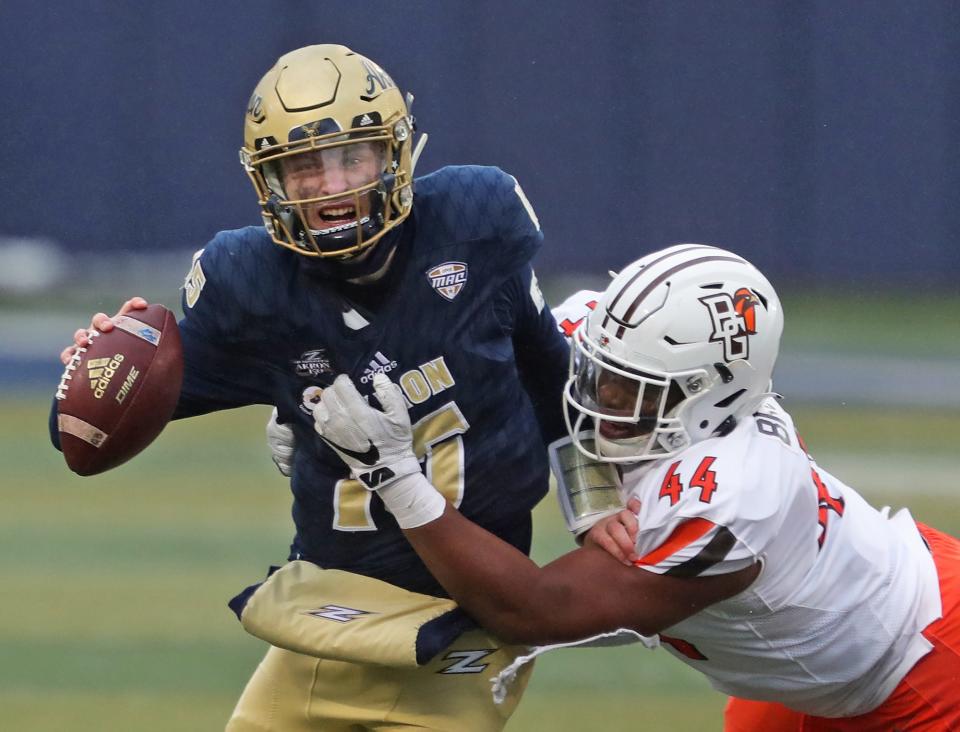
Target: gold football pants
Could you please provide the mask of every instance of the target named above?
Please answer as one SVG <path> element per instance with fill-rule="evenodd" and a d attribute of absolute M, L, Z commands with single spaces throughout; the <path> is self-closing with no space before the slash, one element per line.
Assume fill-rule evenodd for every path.
<path fill-rule="evenodd" d="M 503 645 L 482 630 L 465 633 L 426 665 L 415 669 L 359 664 L 318 658 L 271 647 L 249 681 L 227 725 L 226 732 L 348 732 L 406 730 L 441 730 L 449 732 L 491 732 L 501 730 L 514 710 L 528 682 L 531 666 L 523 668 L 503 704 L 495 705 L 491 692 L 491 679 L 527 648 Z"/>

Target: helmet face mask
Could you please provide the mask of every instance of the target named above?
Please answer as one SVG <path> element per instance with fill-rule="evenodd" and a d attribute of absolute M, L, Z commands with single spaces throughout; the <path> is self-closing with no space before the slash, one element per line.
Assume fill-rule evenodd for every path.
<path fill-rule="evenodd" d="M 345 255 L 356 245 L 362 252 L 364 241 L 383 228 L 384 202 L 379 190 L 385 170 L 385 144 L 380 140 L 363 141 L 332 144 L 289 154 L 262 163 L 263 174 L 269 186 L 272 198 L 268 204 L 300 247 L 319 252 L 321 256 L 336 256 L 341 249 Z"/>
<path fill-rule="evenodd" d="M 728 430 L 744 415 L 752 412 L 768 393 L 782 329 L 782 312 L 775 291 L 759 271 L 737 255 L 710 246 L 686 244 L 653 253 L 630 265 L 616 277 L 584 324 L 575 333 L 571 356 L 570 374 L 564 394 L 568 432 L 579 449 L 593 459 L 617 463 L 635 463 L 668 457 L 693 444 Z M 592 443 L 578 438 L 594 431 Z"/>
<path fill-rule="evenodd" d="M 412 205 L 413 165 L 411 151 L 414 124 L 402 96 L 390 77 L 374 63 L 342 46 L 322 45 L 299 49 L 283 56 L 258 84 L 247 110 L 244 145 L 239 156 L 256 190 L 265 226 L 275 243 L 309 257 L 352 259 L 361 256 L 408 216 Z"/>
<path fill-rule="evenodd" d="M 706 372 L 700 369 L 682 373 L 643 371 L 608 354 L 581 328 L 575 335 L 571 356 L 570 376 L 565 389 L 565 401 L 579 413 L 573 422 L 570 413 L 566 411 L 568 431 L 579 446 L 577 435 L 588 429 L 586 419 L 592 419 L 595 426 L 594 442 L 597 452 L 587 452 L 590 457 L 608 462 L 627 463 L 655 459 L 671 454 L 691 443 L 678 412 L 697 394 L 689 391 L 691 384 L 698 392 L 709 378 Z M 682 386 L 688 384 L 686 392 Z"/>

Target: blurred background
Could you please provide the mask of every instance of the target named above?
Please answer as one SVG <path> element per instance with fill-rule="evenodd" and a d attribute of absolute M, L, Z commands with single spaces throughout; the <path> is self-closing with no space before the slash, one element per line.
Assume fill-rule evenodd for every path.
<path fill-rule="evenodd" d="M 543 225 L 547 241 L 535 264 L 551 303 L 583 286 L 603 287 L 607 274 L 645 252 L 686 240 L 737 250 L 761 267 L 784 297 L 787 323 L 776 382 L 820 463 L 878 503 L 909 504 L 918 518 L 960 532 L 955 455 L 960 433 L 960 29 L 960 4 L 927 0 L 584 2 L 243 0 L 214 4 L 167 0 L 145 3 L 0 3 L 0 91 L 7 103 L 0 154 L 4 201 L 0 211 L 0 447 L 3 510 L 0 514 L 0 726 L 13 730 L 219 730 L 264 647 L 243 632 L 225 606 L 226 599 L 284 557 L 291 533 L 288 489 L 269 461 L 261 433 L 267 412 L 254 408 L 173 424 L 142 457 L 106 475 L 80 480 L 46 442 L 46 412 L 61 370 L 56 355 L 94 310 L 112 312 L 133 293 L 175 307 L 191 254 L 220 230 L 259 222 L 253 191 L 237 160 L 246 102 L 255 84 L 280 54 L 304 44 L 338 41 L 380 62 L 402 88 L 413 92 L 419 129 L 431 135 L 417 172 L 460 163 L 496 164 L 519 178 Z M 510 729 L 718 730 L 722 697 L 664 653 L 625 649 L 560 653 L 544 659 Z M 550 499 L 538 509 L 537 559 L 545 560 L 571 547 Z"/>

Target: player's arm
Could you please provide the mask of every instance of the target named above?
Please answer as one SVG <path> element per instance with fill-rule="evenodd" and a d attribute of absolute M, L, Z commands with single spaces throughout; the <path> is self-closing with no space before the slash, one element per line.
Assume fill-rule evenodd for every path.
<path fill-rule="evenodd" d="M 733 573 L 700 578 L 679 578 L 650 572 L 635 566 L 625 566 L 599 548 L 586 546 L 567 554 L 541 568 L 516 549 L 463 517 L 449 504 L 440 517 L 421 526 L 404 530 L 408 539 L 442 586 L 480 623 L 510 643 L 537 644 L 570 641 L 624 627 L 650 636 L 717 602 L 745 590 L 759 573 L 759 564 Z"/>
<path fill-rule="evenodd" d="M 173 419 L 178 419 L 255 404 L 271 404 L 272 396 L 269 391 L 270 382 L 258 376 L 266 370 L 257 355 L 222 344 L 192 326 L 186 318 L 179 323 L 184 357 L 184 379 L 180 397 Z"/>
<path fill-rule="evenodd" d="M 565 382 L 568 359 L 568 345 L 558 333 L 555 321 L 541 294 L 531 263 L 544 238 L 539 221 L 530 202 L 516 179 L 498 169 L 487 169 L 495 182 L 496 194 L 487 199 L 485 214 L 494 225 L 501 243 L 495 255 L 506 278 L 494 304 L 500 324 L 512 339 L 515 360 L 521 382 L 533 405 L 545 445 L 563 436 L 562 388 Z"/>
<path fill-rule="evenodd" d="M 368 488 L 377 492 L 437 580 L 477 620 L 507 641 L 530 644 L 568 641 L 627 627 L 646 635 L 654 634 L 709 605 L 743 591 L 760 572 L 757 564 L 728 574 L 691 578 L 664 575 L 621 563 L 600 548 L 590 546 L 576 550 L 541 568 L 508 544 L 461 516 L 426 480 L 413 453 L 410 424 L 402 392 L 382 374 L 374 378 L 374 391 L 383 411 L 370 407 L 346 376 L 340 376 L 324 393 L 314 412 L 316 431 L 350 466 L 353 476 Z"/>
<path fill-rule="evenodd" d="M 562 393 L 566 381 L 569 359 L 569 344 L 559 330 L 550 309 L 545 303 L 532 268 L 528 266 L 509 283 L 515 316 L 512 331 L 512 337 L 519 376 L 533 404 L 545 443 L 550 443 L 565 435 L 562 407 Z"/>
<path fill-rule="evenodd" d="M 251 282 L 249 271 L 237 265 L 237 251 L 243 249 L 244 241 L 233 232 L 221 232 L 211 243 L 195 254 L 181 294 L 183 317 L 179 323 L 184 359 L 184 380 L 174 419 L 255 404 L 271 404 L 273 397 L 270 391 L 271 379 L 263 376 L 273 371 L 265 361 L 269 359 L 269 345 L 258 343 L 250 336 L 251 328 L 249 310 L 244 304 L 243 293 L 249 296 L 265 286 L 259 282 Z"/>

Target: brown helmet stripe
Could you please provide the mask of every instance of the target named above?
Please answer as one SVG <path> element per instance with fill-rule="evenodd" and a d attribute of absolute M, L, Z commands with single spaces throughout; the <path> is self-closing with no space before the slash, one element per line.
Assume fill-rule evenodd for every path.
<path fill-rule="evenodd" d="M 675 256 L 686 254 L 692 251 L 715 248 L 709 245 L 698 245 L 695 244 L 667 253 L 650 262 L 642 269 L 635 273 L 631 279 L 623 286 L 607 308 L 602 327 L 606 328 L 611 319 L 619 324 L 615 337 L 622 338 L 628 326 L 626 320 L 613 315 L 611 311 L 615 308 L 621 298 L 634 283 L 639 278 L 649 271 L 651 267 Z"/>
<path fill-rule="evenodd" d="M 613 301 L 608 307 L 608 311 L 614 309 L 623 294 L 634 282 L 654 265 L 672 257 L 700 249 L 711 249 L 715 248 L 708 245 L 691 245 L 691 246 L 668 253 L 652 261 L 642 269 L 637 272 L 626 285 L 622 287 L 620 291 Z"/>
<path fill-rule="evenodd" d="M 702 263 L 712 261 L 745 262 L 741 258 L 728 256 L 705 256 L 683 262 L 665 271 L 653 279 L 635 298 L 622 317 L 611 316 L 624 325 L 628 324 L 631 317 L 646 297 L 662 282 L 673 275 L 689 267 Z"/>

